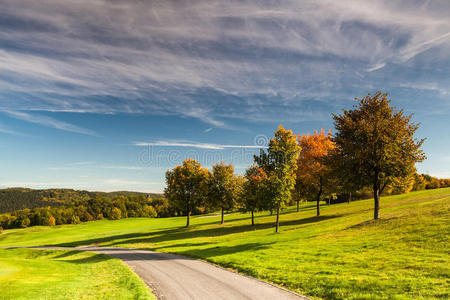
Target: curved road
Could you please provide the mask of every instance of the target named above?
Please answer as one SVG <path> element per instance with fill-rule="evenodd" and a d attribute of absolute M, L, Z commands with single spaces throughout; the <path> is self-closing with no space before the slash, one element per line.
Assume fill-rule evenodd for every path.
<path fill-rule="evenodd" d="M 101 253 L 121 259 L 135 271 L 151 288 L 158 299 L 208 299 L 266 299 L 270 300 L 293 299 L 309 299 L 297 294 L 256 279 L 235 273 L 202 261 L 178 255 L 154 252 L 144 250 L 123 248 L 85 247 L 81 247 L 72 249 Z M 69 249 L 65 248 L 54 247 L 61 249 Z"/>

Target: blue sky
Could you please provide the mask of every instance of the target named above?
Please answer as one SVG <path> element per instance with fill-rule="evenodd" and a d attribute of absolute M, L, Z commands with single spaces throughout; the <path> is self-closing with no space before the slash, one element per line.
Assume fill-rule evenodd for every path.
<path fill-rule="evenodd" d="M 300 134 L 323 128 L 333 128 L 331 114 L 354 105 L 353 99 L 380 90 L 389 94 L 393 104 L 414 115 L 414 121 L 422 124 L 416 136 L 428 138 L 423 147 L 429 158 L 417 166 L 419 170 L 439 177 L 450 177 L 450 17 L 450 2 L 446 1 L 210 1 L 66 1 L 0 0 L 0 187 L 22 186 L 34 188 L 62 187 L 93 190 L 129 190 L 159 192 L 164 189 L 164 173 L 187 157 L 195 157 L 208 167 L 218 161 L 232 162 L 240 173 L 251 163 L 252 157 L 280 123 Z"/>

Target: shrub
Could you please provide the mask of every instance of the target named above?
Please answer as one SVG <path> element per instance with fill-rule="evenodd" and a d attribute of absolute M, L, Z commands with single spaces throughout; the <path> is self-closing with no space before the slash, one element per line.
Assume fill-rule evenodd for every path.
<path fill-rule="evenodd" d="M 122 214 L 121 210 L 115 207 L 111 210 L 110 219 L 113 220 L 117 220 L 121 219 L 122 215 Z"/>

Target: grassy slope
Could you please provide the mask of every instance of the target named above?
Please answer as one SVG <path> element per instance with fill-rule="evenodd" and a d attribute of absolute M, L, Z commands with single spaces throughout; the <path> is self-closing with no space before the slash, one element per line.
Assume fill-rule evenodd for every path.
<path fill-rule="evenodd" d="M 450 188 L 381 198 L 381 220 L 372 221 L 372 200 L 367 200 L 322 207 L 322 217 L 315 217 L 314 205 L 304 204 L 298 214 L 291 208 L 281 217 L 282 225 L 280 234 L 275 234 L 272 225 L 274 218 L 264 213 L 258 215 L 256 228 L 251 228 L 248 214 L 236 214 L 226 215 L 226 225 L 218 225 L 219 217 L 194 217 L 192 229 L 182 229 L 184 218 L 151 219 L 126 219 L 118 221 L 99 221 L 76 225 L 68 225 L 53 227 L 39 227 L 17 230 L 9 230 L 0 236 L 0 245 L 69 245 L 74 246 L 92 244 L 146 248 L 158 251 L 179 253 L 208 260 L 253 276 L 279 284 L 304 294 L 316 297 L 337 299 L 416 298 L 449 298 L 449 278 L 450 276 L 448 252 Z"/>
<path fill-rule="evenodd" d="M 1 299 L 155 299 L 142 280 L 118 259 L 113 259 L 105 255 L 77 251 L 59 250 L 12 249 L 0 249 L 0 273 Z"/>

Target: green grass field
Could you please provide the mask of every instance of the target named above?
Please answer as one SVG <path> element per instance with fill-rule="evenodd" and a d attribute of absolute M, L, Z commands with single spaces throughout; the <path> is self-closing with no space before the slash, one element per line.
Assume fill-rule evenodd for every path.
<path fill-rule="evenodd" d="M 272 228 L 275 217 L 264 213 L 257 214 L 255 228 L 250 227 L 250 215 L 235 213 L 226 216 L 226 224 L 219 225 L 220 216 L 198 216 L 193 218 L 191 229 L 180 228 L 185 224 L 185 218 L 145 219 L 125 219 L 117 221 L 98 221 L 81 224 L 9 230 L 0 235 L 0 246 L 46 245 L 73 246 L 96 244 L 106 246 L 121 246 L 141 248 L 183 254 L 207 260 L 258 278 L 278 284 L 311 297 L 333 299 L 426 299 L 435 298 L 448 299 L 450 295 L 449 241 L 450 227 L 450 188 L 386 197 L 381 198 L 381 219 L 373 222 L 373 200 L 367 200 L 322 207 L 322 217 L 315 217 L 314 204 L 303 204 L 299 213 L 293 208 L 286 210 L 281 217 L 281 233 L 276 234 Z M 11 276 L 0 273 L 0 285 Z"/>
<path fill-rule="evenodd" d="M 143 281 L 118 259 L 113 259 L 105 255 L 85 252 L 65 250 L 8 249 L 0 249 L 0 284 L 1 288 L 0 299 L 155 299 Z"/>

